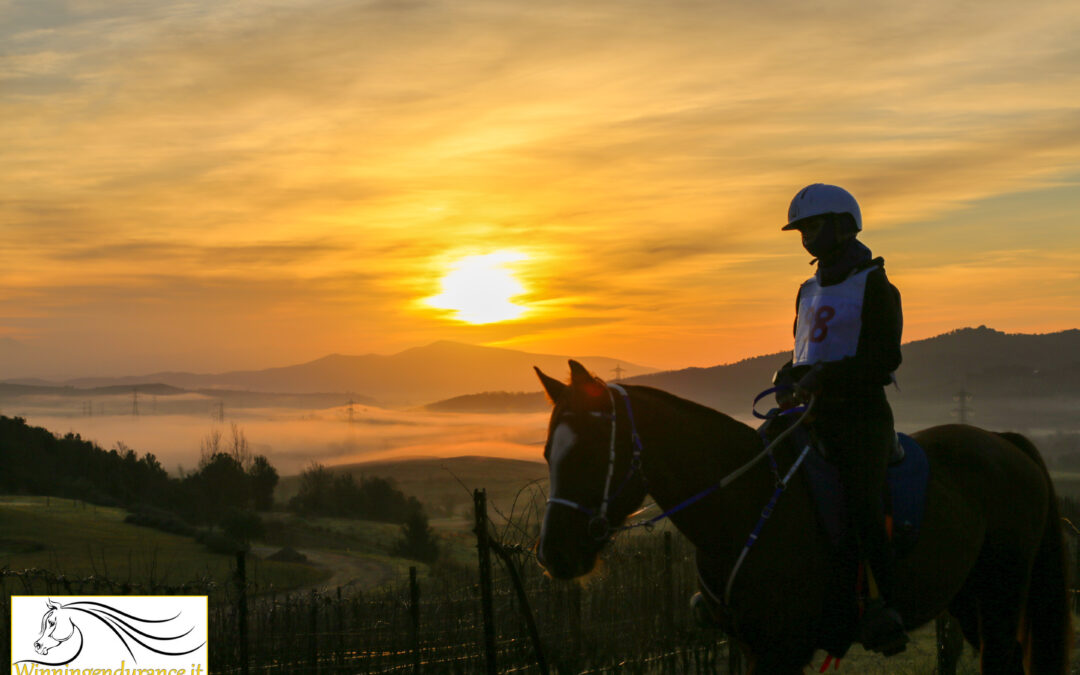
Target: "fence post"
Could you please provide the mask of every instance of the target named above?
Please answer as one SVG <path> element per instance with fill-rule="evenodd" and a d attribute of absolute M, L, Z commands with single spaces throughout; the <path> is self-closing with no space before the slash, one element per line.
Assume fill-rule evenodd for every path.
<path fill-rule="evenodd" d="M 415 566 L 410 566 L 409 571 L 410 595 L 410 608 L 412 648 L 413 656 L 413 671 L 414 675 L 419 675 L 421 667 L 420 631 L 419 590 L 417 580 L 417 570 Z"/>
<path fill-rule="evenodd" d="M 514 560 L 502 545 L 497 541 L 490 546 L 502 560 L 505 565 L 517 595 L 521 613 L 525 621 L 528 632 L 534 648 L 534 652 L 541 675 L 548 675 L 549 671 L 539 634 L 525 588 Z"/>
<path fill-rule="evenodd" d="M 318 652 L 318 645 L 317 641 L 318 633 L 318 595 L 316 591 L 312 591 L 311 596 L 310 619 L 309 652 L 309 662 L 310 672 L 319 673 Z"/>
<path fill-rule="evenodd" d="M 246 558 L 244 550 L 238 550 L 236 554 L 236 582 L 238 598 L 237 605 L 239 656 L 242 675 L 249 675 L 248 640 L 248 613 L 246 593 L 247 582 L 246 577 Z"/>
<path fill-rule="evenodd" d="M 673 567 L 672 534 L 670 530 L 664 532 L 663 543 L 664 548 L 663 603 L 664 621 L 665 625 L 663 631 L 669 635 L 674 633 L 674 590 Z"/>
<path fill-rule="evenodd" d="M 336 591 L 336 598 L 335 613 L 337 625 L 337 664 L 338 672 L 344 672 L 346 656 L 345 651 L 345 630 L 342 591 L 342 586 L 337 586 Z"/>
<path fill-rule="evenodd" d="M 486 664 L 486 674 L 491 675 L 497 675 L 495 634 L 492 589 L 491 565 L 487 523 L 486 492 L 481 489 L 474 490 L 475 530 L 477 541 L 483 622 L 484 649 Z"/>

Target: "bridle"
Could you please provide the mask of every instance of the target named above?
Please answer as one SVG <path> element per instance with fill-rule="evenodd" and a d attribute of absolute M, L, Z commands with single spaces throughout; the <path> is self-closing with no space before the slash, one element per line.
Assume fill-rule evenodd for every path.
<path fill-rule="evenodd" d="M 620 384 L 605 384 L 611 403 L 611 430 L 608 468 L 606 476 L 603 497 L 597 509 L 592 509 L 572 500 L 554 496 L 548 498 L 547 503 L 561 505 L 575 510 L 589 517 L 588 534 L 599 542 L 606 541 L 618 532 L 641 527 L 650 528 L 660 521 L 671 516 L 732 483 L 766 456 L 801 425 L 810 413 L 814 404 L 813 396 L 804 408 L 794 409 L 781 413 L 802 412 L 798 420 L 765 446 L 761 452 L 716 483 L 684 500 L 677 505 L 650 519 L 616 528 L 611 527 L 608 515 L 610 505 L 621 493 L 635 474 L 639 474 L 647 490 L 648 482 L 642 469 L 642 458 L 643 446 L 637 430 L 629 395 Z M 614 391 L 619 393 L 625 403 L 633 448 L 629 469 L 618 489 L 613 494 L 611 488 L 614 476 L 616 459 L 617 419 Z M 774 494 L 773 504 L 805 457 L 805 450 L 782 480 L 773 459 L 772 466 L 776 479 L 777 490 Z M 774 388 L 762 393 L 755 401 L 755 405 L 765 394 L 775 392 Z M 771 503 L 761 521 L 765 520 L 771 512 Z"/>
<path fill-rule="evenodd" d="M 611 404 L 611 430 L 609 448 L 609 460 L 604 489 L 603 497 L 598 508 L 594 510 L 577 502 L 560 497 L 552 496 L 547 500 L 547 504 L 556 504 L 568 507 L 580 512 L 589 517 L 588 532 L 596 541 L 605 541 L 616 531 L 611 528 L 608 516 L 609 506 L 621 493 L 635 474 L 640 474 L 643 483 L 648 484 L 641 469 L 641 456 L 643 447 L 637 431 L 629 396 L 625 389 L 617 384 L 607 384 L 606 388 Z M 614 476 L 616 459 L 617 419 L 614 391 L 618 392 L 625 402 L 630 427 L 633 450 L 628 471 L 618 489 L 613 494 L 611 488 Z"/>

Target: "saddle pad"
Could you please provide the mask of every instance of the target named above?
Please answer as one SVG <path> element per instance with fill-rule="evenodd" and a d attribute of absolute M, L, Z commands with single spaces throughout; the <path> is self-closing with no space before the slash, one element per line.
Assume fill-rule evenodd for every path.
<path fill-rule="evenodd" d="M 925 453 L 919 444 L 907 434 L 897 434 L 906 455 L 902 461 L 888 468 L 887 478 L 893 523 L 892 539 L 896 555 L 901 558 L 911 549 L 917 540 L 923 516 L 929 473 L 929 463 Z M 837 469 L 817 452 L 808 452 L 803 465 L 818 512 L 834 546 L 841 542 L 847 530 L 848 520 L 842 486 Z M 889 509 L 883 504 L 887 514 Z"/>

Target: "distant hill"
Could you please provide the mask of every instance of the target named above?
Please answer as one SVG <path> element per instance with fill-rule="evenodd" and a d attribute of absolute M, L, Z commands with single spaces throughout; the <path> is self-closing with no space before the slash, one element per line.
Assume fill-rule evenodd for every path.
<path fill-rule="evenodd" d="M 972 423 L 991 428 L 1046 431 L 1076 429 L 1080 422 L 1076 413 L 1080 406 L 1080 329 L 1046 334 L 1008 334 L 985 327 L 961 329 L 928 339 L 903 344 L 903 363 L 897 373 L 899 388 L 888 388 L 899 427 L 908 429 L 956 421 L 957 395 L 962 389 L 971 394 Z M 721 366 L 655 373 L 626 379 L 627 383 L 654 386 L 740 417 L 749 417 L 753 396 L 770 386 L 772 375 L 790 356 L 790 352 L 781 352 Z"/>
<path fill-rule="evenodd" d="M 478 413 L 502 413 L 539 412 L 549 410 L 551 406 L 544 392 L 485 392 L 483 393 L 460 396 L 426 405 L 425 409 L 434 412 Z"/>
<path fill-rule="evenodd" d="M 111 385 L 83 388 L 67 385 L 36 385 L 3 381 L 0 385 L 0 409 L 15 408 L 18 412 L 50 410 L 63 415 L 91 415 L 116 414 L 119 409 L 126 414 L 134 409 L 136 396 L 138 409 L 144 414 L 177 415 L 213 415 L 220 411 L 256 408 L 320 409 L 347 405 L 350 401 L 357 405 L 371 405 L 375 402 L 368 397 L 335 393 L 287 394 L 220 389 L 189 390 L 160 383 Z"/>
<path fill-rule="evenodd" d="M 236 371 L 219 374 L 202 374 L 166 372 L 140 376 L 112 378 L 88 378 L 68 381 L 61 384 L 80 388 L 142 384 L 154 382 L 190 390 L 227 388 L 261 392 L 296 393 L 353 393 L 370 397 L 383 405 L 411 405 L 484 391 L 500 390 L 513 391 L 536 390 L 537 382 L 531 367 L 535 365 L 553 372 L 565 372 L 567 357 L 441 341 L 391 355 L 350 356 L 335 354 L 304 364 L 260 370 Z M 656 372 L 652 368 L 610 358 L 609 357 L 574 357 L 600 374 L 607 375 L 618 365 L 629 374 Z"/>

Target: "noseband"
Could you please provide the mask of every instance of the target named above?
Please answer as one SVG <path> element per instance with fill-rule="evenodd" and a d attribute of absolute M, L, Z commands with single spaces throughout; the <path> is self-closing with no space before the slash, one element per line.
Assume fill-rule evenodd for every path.
<path fill-rule="evenodd" d="M 597 541 L 604 541 L 610 537 L 613 531 L 608 518 L 609 506 L 625 488 L 635 473 L 641 474 L 642 481 L 646 483 L 644 475 L 641 471 L 641 456 L 643 448 L 640 438 L 637 432 L 629 397 L 625 389 L 616 384 L 608 384 L 606 388 L 611 402 L 611 433 L 609 449 L 609 462 L 602 499 L 598 509 L 592 509 L 574 501 L 554 496 L 547 500 L 547 504 L 559 504 L 576 510 L 589 517 L 588 529 L 589 535 Z M 611 490 L 614 476 L 616 457 L 617 419 L 614 392 L 618 392 L 624 401 L 630 426 L 633 450 L 628 471 L 621 484 L 612 494 Z"/>

